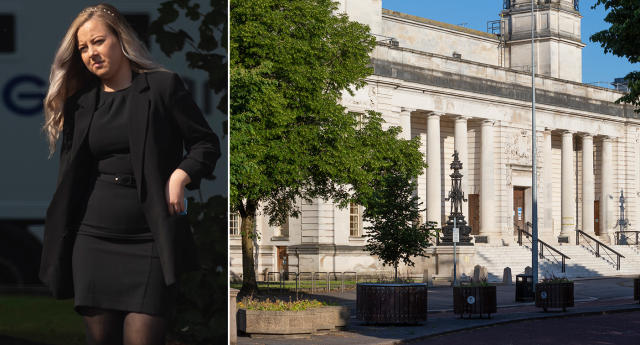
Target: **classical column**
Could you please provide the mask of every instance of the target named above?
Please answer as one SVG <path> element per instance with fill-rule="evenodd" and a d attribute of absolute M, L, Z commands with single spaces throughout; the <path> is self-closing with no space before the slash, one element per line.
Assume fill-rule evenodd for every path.
<path fill-rule="evenodd" d="M 468 156 L 468 148 L 467 125 L 467 118 L 461 116 L 456 118 L 454 132 L 454 148 L 459 154 L 459 158 L 463 168 L 461 172 L 463 176 L 461 180 L 461 188 L 464 193 L 464 197 L 468 199 L 468 177 L 469 173 Z M 463 201 L 462 206 L 462 211 L 464 216 L 469 220 L 468 203 Z"/>
<path fill-rule="evenodd" d="M 601 191 L 599 208 L 600 214 L 599 224 L 600 236 L 606 243 L 610 243 L 609 232 L 609 210 L 611 202 L 610 195 L 611 197 L 613 191 L 612 186 L 613 175 L 612 162 L 612 140 L 608 137 L 604 137 L 602 141 L 601 168 Z"/>
<path fill-rule="evenodd" d="M 406 140 L 410 140 L 411 138 L 411 111 L 413 110 L 406 108 L 402 107 L 401 110 L 399 119 L 399 123 L 403 132 L 400 135 L 401 138 Z"/>
<path fill-rule="evenodd" d="M 494 160 L 493 129 L 494 121 L 486 120 L 481 123 L 481 152 L 480 150 L 481 159 L 480 163 L 481 167 L 480 205 L 480 226 L 479 233 L 484 236 L 491 235 L 497 232 L 498 228 L 495 220 L 495 198 L 496 196 L 494 176 Z"/>
<path fill-rule="evenodd" d="M 565 131 L 562 135 L 561 171 L 561 228 L 560 237 L 569 237 L 574 229 L 575 231 L 575 207 L 574 182 L 573 178 L 575 173 L 573 162 L 573 132 Z"/>
<path fill-rule="evenodd" d="M 432 113 L 428 115 L 427 124 L 427 205 L 427 220 L 437 222 L 437 227 L 440 227 L 441 221 L 441 204 L 442 200 L 441 191 L 441 176 L 440 119 L 441 114 L 437 113 Z"/>
<path fill-rule="evenodd" d="M 543 193 L 544 221 L 543 231 L 541 235 L 549 239 L 553 238 L 553 165 L 552 142 L 552 130 L 546 129 L 544 134 L 543 153 L 544 164 L 543 173 L 543 179 L 544 189 Z"/>
<path fill-rule="evenodd" d="M 594 235 L 594 187 L 593 160 L 593 137 L 588 134 L 582 135 L 582 218 L 582 230 L 590 234 Z"/>

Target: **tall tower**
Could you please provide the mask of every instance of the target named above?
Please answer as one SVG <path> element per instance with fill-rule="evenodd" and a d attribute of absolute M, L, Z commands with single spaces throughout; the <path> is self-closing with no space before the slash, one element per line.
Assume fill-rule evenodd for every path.
<path fill-rule="evenodd" d="M 581 16 L 579 12 L 579 0 L 534 0 L 534 11 L 536 46 L 536 73 L 566 80 L 582 82 L 582 49 L 585 45 L 581 40 Z M 504 0 L 504 9 L 502 13 L 505 25 L 506 45 L 511 68 L 531 71 L 531 0 Z"/>

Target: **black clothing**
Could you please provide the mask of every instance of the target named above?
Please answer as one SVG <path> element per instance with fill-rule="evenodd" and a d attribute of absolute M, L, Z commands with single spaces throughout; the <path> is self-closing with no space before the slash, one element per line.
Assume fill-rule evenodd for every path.
<path fill-rule="evenodd" d="M 157 250 L 153 240 L 128 240 L 96 237 L 78 233 L 73 250 L 73 281 L 75 293 L 74 300 L 74 309 L 80 313 L 80 307 L 86 306 L 106 309 L 133 312 L 164 316 L 168 317 L 174 311 L 176 284 L 169 287 L 165 285 Z"/>
<path fill-rule="evenodd" d="M 169 287 L 175 284 L 181 273 L 198 268 L 195 244 L 186 216 L 170 216 L 165 199 L 165 185 L 173 171 L 177 168 L 184 170 L 192 180 L 187 189 L 198 189 L 201 178 L 211 174 L 220 155 L 218 138 L 212 131 L 179 77 L 172 72 L 159 71 L 138 74 L 132 82 L 128 108 L 130 112 L 127 129 L 132 167 L 138 199 L 151 231 L 161 266 L 164 283 Z M 76 93 L 64 103 L 64 125 L 60 150 L 60 165 L 57 186 L 47 212 L 40 273 L 40 279 L 49 287 L 56 298 L 68 298 L 73 297 L 72 252 L 77 235 L 77 228 L 86 207 L 86 198 L 92 185 L 92 157 L 86 136 L 97 105 L 99 85 L 95 84 Z"/>
<path fill-rule="evenodd" d="M 114 92 L 100 91 L 98 105 L 88 130 L 88 147 L 94 163 L 93 176 L 85 211 L 73 249 L 72 262 L 75 310 L 80 312 L 80 307 L 91 307 L 159 315 L 164 315 L 172 309 L 173 299 L 169 297 L 168 288 L 164 283 L 158 254 L 135 188 L 135 184 L 117 184 L 115 179 L 103 178 L 107 176 L 131 176 L 133 172 L 126 126 L 131 115 L 128 105 L 131 87 Z"/>
<path fill-rule="evenodd" d="M 95 178 L 88 198 L 86 210 L 78 231 L 79 233 L 111 238 L 153 239 L 138 198 L 135 186 L 110 183 L 105 179 L 98 179 L 98 175 L 132 175 L 133 171 L 130 160 L 129 140 L 127 134 L 127 124 L 130 116 L 134 116 L 127 107 L 131 88 L 128 88 L 114 92 L 101 91 L 99 102 L 89 129 L 88 137 L 89 149 L 97 166 L 94 172 Z"/>

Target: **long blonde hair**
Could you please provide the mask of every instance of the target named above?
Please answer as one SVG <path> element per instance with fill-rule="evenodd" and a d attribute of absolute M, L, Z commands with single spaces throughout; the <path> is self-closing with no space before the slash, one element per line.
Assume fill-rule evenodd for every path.
<path fill-rule="evenodd" d="M 153 61 L 149 52 L 145 46 L 137 37 L 135 32 L 120 12 L 114 6 L 104 3 L 93 6 L 87 7 L 80 12 L 68 29 L 57 51 L 51 68 L 49 80 L 50 84 L 44 103 L 45 120 L 42 130 L 46 133 L 49 145 L 49 157 L 53 156 L 56 149 L 56 143 L 63 128 L 64 122 L 64 104 L 68 98 L 83 88 L 98 81 L 97 77 L 88 71 L 81 59 L 77 41 L 77 31 L 83 24 L 93 18 L 98 18 L 106 24 L 119 39 L 124 55 L 129 61 L 133 71 L 140 73 L 164 69 Z"/>

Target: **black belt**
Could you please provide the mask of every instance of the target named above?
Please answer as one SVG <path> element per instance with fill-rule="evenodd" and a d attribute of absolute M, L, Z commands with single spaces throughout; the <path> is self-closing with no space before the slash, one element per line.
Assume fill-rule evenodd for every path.
<path fill-rule="evenodd" d="M 115 184 L 136 187 L 136 182 L 134 175 L 121 174 L 99 174 L 97 177 L 98 180 Z"/>

